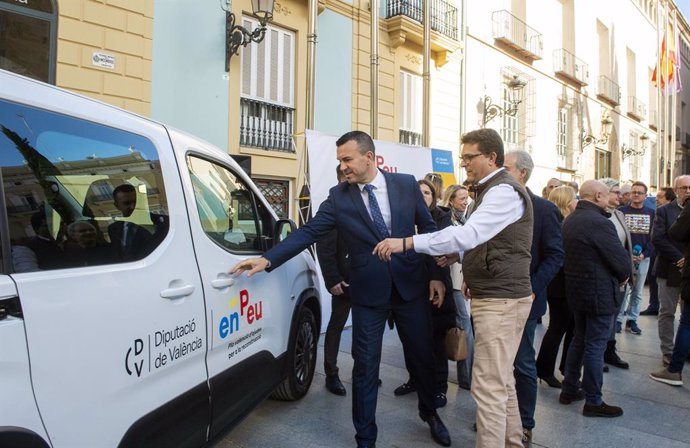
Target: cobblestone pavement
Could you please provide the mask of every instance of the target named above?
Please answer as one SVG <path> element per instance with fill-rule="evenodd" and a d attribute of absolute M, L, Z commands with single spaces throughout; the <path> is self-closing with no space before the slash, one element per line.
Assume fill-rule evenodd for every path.
<path fill-rule="evenodd" d="M 690 365 L 684 370 L 688 379 L 682 388 L 672 387 L 651 380 L 647 374 L 661 367 L 656 316 L 641 316 L 638 321 L 643 333 L 638 336 L 627 332 L 617 335 L 620 356 L 631 364 L 630 370 L 611 369 L 604 377 L 603 395 L 606 402 L 624 407 L 625 415 L 615 419 L 587 418 L 581 415 L 581 403 L 565 406 L 558 403 L 559 390 L 540 383 L 533 441 L 534 447 L 598 447 L 653 448 L 690 447 Z M 322 335 L 317 370 L 310 392 L 299 402 L 265 401 L 233 430 L 214 442 L 213 448 L 261 448 L 322 447 L 335 448 L 355 446 L 354 431 L 351 420 L 351 381 L 350 330 L 343 332 L 339 362 L 342 379 L 348 390 L 348 397 L 338 397 L 327 392 L 324 386 Z M 428 427 L 418 418 L 415 394 L 399 397 L 394 396 L 393 389 L 407 380 L 400 342 L 395 331 L 386 330 L 380 374 L 383 384 L 378 397 L 377 420 L 379 430 L 378 447 L 439 447 L 430 438 Z M 470 427 L 474 421 L 475 405 L 468 391 L 460 389 L 454 383 L 449 385 L 448 405 L 438 411 L 449 429 L 455 447 L 475 446 L 475 434 Z M 536 344 L 538 348 L 548 321 L 545 317 L 544 325 L 538 325 Z M 455 369 L 452 365 L 450 379 L 455 382 Z"/>

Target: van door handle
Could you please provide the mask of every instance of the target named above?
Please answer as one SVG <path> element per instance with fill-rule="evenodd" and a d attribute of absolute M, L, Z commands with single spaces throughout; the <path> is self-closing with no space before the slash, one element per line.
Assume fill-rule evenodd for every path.
<path fill-rule="evenodd" d="M 222 289 L 231 286 L 235 283 L 235 279 L 232 277 L 227 277 L 223 278 L 218 278 L 212 281 L 211 282 L 212 287 L 216 288 L 217 289 Z"/>
<path fill-rule="evenodd" d="M 167 299 L 174 299 L 187 296 L 193 293 L 194 289 L 194 285 L 188 284 L 190 285 L 185 285 L 178 287 L 169 288 L 161 291 L 160 296 Z"/>

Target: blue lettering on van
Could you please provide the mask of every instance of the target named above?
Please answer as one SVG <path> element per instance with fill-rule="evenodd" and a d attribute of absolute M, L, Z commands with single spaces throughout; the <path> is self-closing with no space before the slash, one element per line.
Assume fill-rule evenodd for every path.
<path fill-rule="evenodd" d="M 241 323 L 251 326 L 263 318 L 263 301 L 259 300 L 255 302 L 251 302 L 248 290 L 240 290 L 239 305 L 239 311 L 234 311 L 225 316 L 221 316 L 218 326 L 219 337 L 222 339 L 240 330 L 240 318 L 243 318 Z M 238 303 L 237 298 L 233 298 L 229 303 L 229 307 L 234 308 Z"/>
<path fill-rule="evenodd" d="M 234 312 L 227 316 L 223 316 L 220 321 L 219 330 L 220 337 L 224 338 L 233 333 L 239 330 L 239 316 L 238 312 Z"/>

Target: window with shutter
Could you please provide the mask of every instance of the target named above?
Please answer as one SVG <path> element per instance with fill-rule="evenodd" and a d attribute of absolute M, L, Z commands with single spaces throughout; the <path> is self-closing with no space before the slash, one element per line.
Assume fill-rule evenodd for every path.
<path fill-rule="evenodd" d="M 401 86 L 399 139 L 400 143 L 419 146 L 421 145 L 422 129 L 422 110 L 423 92 L 422 77 L 408 72 L 401 71 Z"/>
<path fill-rule="evenodd" d="M 240 145 L 289 152 L 294 152 L 292 141 L 294 114 L 294 88 L 295 56 L 294 51 L 295 33 L 269 24 L 264 38 L 261 43 L 247 46 L 241 51 L 241 89 L 240 110 Z M 257 20 L 249 17 L 243 17 L 243 24 L 250 31 L 259 26 Z"/>

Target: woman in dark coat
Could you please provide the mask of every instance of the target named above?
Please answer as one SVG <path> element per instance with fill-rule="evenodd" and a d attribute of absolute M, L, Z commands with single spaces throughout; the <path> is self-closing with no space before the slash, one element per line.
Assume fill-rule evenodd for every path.
<path fill-rule="evenodd" d="M 445 343 L 445 336 L 448 329 L 455 326 L 456 309 L 452 294 L 453 291 L 449 268 L 447 267 L 442 269 L 446 293 L 441 307 L 432 306 L 433 336 L 433 349 L 436 362 L 436 375 L 437 383 L 435 399 L 437 408 L 445 406 L 447 402 L 448 361 Z M 439 230 L 452 225 L 450 210 L 437 206 L 437 196 L 436 191 L 432 183 L 424 179 L 418 181 L 422 194 L 432 216 Z M 400 396 L 417 390 L 409 378 L 408 381 L 395 389 L 394 394 Z M 434 259 L 429 256 L 429 262 L 433 263 Z"/>
<path fill-rule="evenodd" d="M 547 288 L 547 299 L 549 307 L 549 326 L 543 338 L 536 362 L 537 376 L 551 387 L 561 388 L 561 383 L 554 375 L 555 365 L 559 347 L 563 339 L 563 346 L 559 371 L 564 375 L 566 355 L 573 336 L 573 316 L 568 307 L 565 291 L 565 284 L 563 268 L 561 268 Z M 558 207 L 562 223 L 565 218 L 574 210 L 577 203 L 575 192 L 570 186 L 562 186 L 554 189 L 549 195 L 548 199 Z"/>

